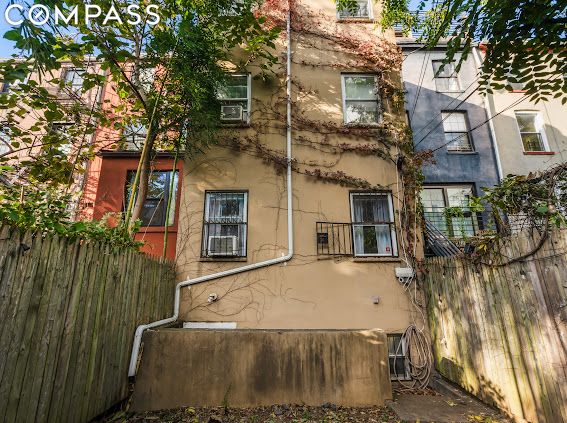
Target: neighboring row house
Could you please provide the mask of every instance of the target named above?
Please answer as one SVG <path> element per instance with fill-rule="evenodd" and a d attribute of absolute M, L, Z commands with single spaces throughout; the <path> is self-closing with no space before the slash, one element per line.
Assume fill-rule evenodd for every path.
<path fill-rule="evenodd" d="M 567 156 L 567 107 L 557 98 L 535 104 L 528 100 L 520 86 L 516 83 L 512 92 L 503 89 L 487 95 L 480 94 L 478 82 L 485 46 L 475 47 L 456 73 L 454 62 L 442 67 L 447 44 L 440 42 L 434 49 L 426 49 L 419 41 L 420 33 L 406 34 L 396 27 L 397 42 L 404 54 L 403 71 L 407 116 L 412 129 L 416 151 L 429 150 L 433 152 L 433 160 L 423 167 L 425 182 L 421 197 L 426 225 L 426 253 L 441 255 L 451 254 L 451 248 L 447 249 L 447 238 L 459 247 L 462 240 L 494 226 L 488 213 L 472 213 L 469 207 L 469 197 L 484 195 L 483 188 L 493 186 L 508 175 L 520 175 L 548 169 L 555 164 L 565 162 Z M 462 213 L 454 213 L 455 208 L 460 209 Z"/>

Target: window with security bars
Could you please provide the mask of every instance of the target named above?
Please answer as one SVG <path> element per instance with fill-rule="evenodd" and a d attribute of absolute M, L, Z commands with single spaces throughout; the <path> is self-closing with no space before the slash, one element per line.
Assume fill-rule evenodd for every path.
<path fill-rule="evenodd" d="M 173 225 L 175 216 L 178 180 L 178 171 L 166 170 L 152 171 L 149 179 L 147 195 L 145 199 L 140 217 L 141 225 L 145 227 L 161 227 Z M 136 171 L 132 170 L 127 172 L 127 179 L 125 193 L 124 209 L 129 204 L 131 193 Z M 167 210 L 169 201 L 171 203 L 169 214 Z M 172 185 L 172 177 L 173 179 L 173 190 L 171 189 Z"/>
<path fill-rule="evenodd" d="M 410 374 L 410 369 L 408 357 L 409 357 L 409 352 L 406 343 L 401 334 L 387 334 L 388 346 L 390 378 L 393 380 L 407 380 L 411 379 Z"/>
<path fill-rule="evenodd" d="M 436 89 L 439 92 L 460 92 L 460 86 L 454 63 L 448 63 L 443 66 L 443 60 L 434 60 L 432 61 L 435 79 Z"/>
<path fill-rule="evenodd" d="M 443 112 L 442 115 L 443 127 L 448 151 L 465 152 L 469 152 L 473 151 L 471 140 L 469 134 L 466 112 Z"/>
<path fill-rule="evenodd" d="M 246 256 L 247 236 L 247 192 L 241 191 L 207 191 L 205 195 L 205 207 L 202 242 L 202 257 L 208 257 L 225 258 Z"/>
<path fill-rule="evenodd" d="M 337 10 L 337 19 L 372 19 L 372 9 L 371 0 L 356 0 L 352 8 L 344 8 L 341 10 Z"/>
<path fill-rule="evenodd" d="M 221 104 L 221 121 L 226 124 L 231 124 L 248 123 L 250 119 L 251 93 L 251 78 L 250 74 L 232 74 L 227 77 L 224 85 L 219 89 L 218 98 Z"/>
<path fill-rule="evenodd" d="M 545 137 L 541 118 L 537 112 L 515 112 L 521 138 L 523 145 L 524 151 L 529 152 L 542 152 L 547 151 Z"/>
<path fill-rule="evenodd" d="M 375 124 L 379 123 L 380 117 L 380 104 L 377 86 L 377 79 L 376 75 L 370 74 L 342 74 L 344 122 L 347 124 Z"/>
<path fill-rule="evenodd" d="M 369 193 L 362 192 L 358 193 L 351 193 L 351 214 L 353 238 L 354 252 L 354 256 L 383 256 L 390 257 L 397 256 L 397 243 L 395 229 L 392 198 L 390 193 Z"/>
<path fill-rule="evenodd" d="M 64 77 L 65 85 L 71 92 L 76 94 L 80 94 L 82 90 L 84 78 L 83 79 L 84 69 L 76 68 L 69 68 L 65 70 Z"/>

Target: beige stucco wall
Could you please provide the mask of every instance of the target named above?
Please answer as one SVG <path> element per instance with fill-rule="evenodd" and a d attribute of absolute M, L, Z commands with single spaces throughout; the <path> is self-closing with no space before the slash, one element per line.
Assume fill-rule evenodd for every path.
<path fill-rule="evenodd" d="M 500 90 L 488 95 L 488 99 L 491 115 L 501 114 L 492 119 L 504 176 L 511 174 L 526 174 L 530 172 L 547 170 L 554 165 L 567 161 L 567 105 L 561 105 L 561 99 L 549 98 L 545 101 L 537 103 L 528 100 L 522 92 L 508 92 L 504 90 Z M 523 146 L 515 114 L 521 111 L 537 112 L 542 120 L 548 154 L 536 154 L 524 152 Z"/>
<path fill-rule="evenodd" d="M 184 321 L 236 321 L 238 328 L 380 328 L 390 332 L 402 332 L 411 321 L 412 307 L 402 286 L 394 276 L 394 267 L 405 266 L 400 259 L 331 258 L 317 255 L 316 222 L 351 222 L 349 192 L 356 189 L 317 180 L 310 176 L 293 172 L 293 191 L 294 258 L 289 262 L 198 285 L 182 291 L 180 319 Z M 177 249 L 177 260 L 180 280 L 208 274 L 285 255 L 287 251 L 287 213 L 285 173 L 259 158 L 257 150 L 237 151 L 229 146 L 215 147 L 185 164 Z M 342 125 L 343 120 L 341 82 L 341 72 L 357 72 L 350 64 L 353 58 L 326 41 L 295 32 L 292 45 L 293 55 L 293 155 L 301 169 L 315 161 L 319 168 L 329 171 L 340 171 L 392 190 L 397 223 L 398 195 L 396 168 L 392 162 L 375 156 L 363 156 L 353 153 L 331 154 L 322 144 L 309 145 L 308 141 L 327 142 L 332 146 L 343 142 L 363 144 L 376 141 L 331 133 L 325 138 L 317 126 L 298 127 L 299 117 Z M 200 258 L 205 190 L 248 190 L 248 258 L 235 262 L 213 262 Z M 285 64 L 283 55 L 278 77 L 270 83 L 252 79 L 252 128 L 240 128 L 227 131 L 232 137 L 257 137 L 262 144 L 285 154 Z M 303 18 L 311 13 L 323 22 L 330 34 L 340 34 L 344 31 L 374 31 L 373 36 L 382 36 L 373 23 L 336 23 L 334 3 L 329 0 L 296 1 Z M 207 298 L 210 293 L 217 293 L 219 300 L 209 305 Z M 401 229 L 397 226 L 398 249 L 402 254 Z M 391 105 L 383 98 L 385 112 L 391 111 Z M 283 37 L 279 48 L 284 52 L 285 41 Z M 403 113 L 394 118 L 404 120 Z M 313 67 L 304 63 L 317 63 Z"/>
<path fill-rule="evenodd" d="M 230 331 L 167 329 L 146 332 L 144 336 L 144 352 L 130 409 L 137 411 L 156 410 L 188 406 L 216 406 L 245 407 L 287 404 L 321 405 L 327 403 L 348 406 L 362 406 L 383 405 L 385 400 L 392 398 L 388 367 L 388 351 L 385 333 L 378 330 L 350 331 Z"/>

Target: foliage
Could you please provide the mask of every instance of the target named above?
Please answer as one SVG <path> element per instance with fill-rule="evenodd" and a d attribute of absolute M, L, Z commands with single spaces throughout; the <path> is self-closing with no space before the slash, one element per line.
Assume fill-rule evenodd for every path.
<path fill-rule="evenodd" d="M 563 0 L 559 1 L 551 0 L 540 1 L 526 0 L 513 1 L 501 0 L 488 1 L 474 0 L 456 0 L 430 1 L 422 0 L 418 8 L 422 11 L 429 8 L 422 23 L 417 21 L 415 12 L 409 11 L 409 0 L 385 0 L 382 24 L 387 27 L 399 22 L 407 29 L 419 29 L 423 31 L 422 41 L 431 49 L 447 36 L 447 51 L 445 63 L 456 60 L 457 70 L 471 53 L 474 45 L 478 42 L 486 43 L 485 57 L 482 67 L 479 82 L 482 88 L 489 92 L 504 88 L 509 91 L 513 89 L 512 84 L 521 83 L 531 99 L 537 101 L 553 97 L 562 99 L 563 104 L 567 103 L 567 81 L 564 77 L 567 72 L 567 3 Z"/>
<path fill-rule="evenodd" d="M 38 189 L 31 189 L 11 187 L 4 185 L 0 185 L 0 221 L 4 224 L 36 232 L 43 235 L 50 234 L 55 234 L 72 239 L 80 239 L 95 240 L 105 242 L 117 249 L 131 249 L 138 250 L 143 243 L 132 238 L 124 221 L 119 214 L 107 216 L 99 221 L 73 221 L 69 207 L 73 200 L 72 195 L 63 193 L 59 190 L 48 185 L 43 185 Z"/>
<path fill-rule="evenodd" d="M 7 94 L 0 95 L 0 108 L 9 111 L 6 123 L 10 133 L 10 151 L 0 159 L 12 163 L 10 179 L 16 177 L 31 189 L 30 177 L 51 187 L 72 186 L 94 152 L 91 138 L 97 128 L 107 135 L 96 139 L 111 147 L 125 146 L 125 128 L 140 128 L 145 138 L 135 184 L 137 204 L 129 204 L 125 218 L 133 233 L 147 193 L 151 158 L 156 150 L 183 150 L 190 157 L 216 141 L 220 110 L 216 96 L 230 69 L 225 64 L 232 59 L 231 53 L 238 48 L 237 68 L 259 66 L 261 75 L 265 75 L 277 59 L 269 50 L 275 47 L 273 40 L 279 35 L 279 27 L 267 28 L 263 17 L 257 15 L 258 0 L 246 0 L 233 7 L 232 0 L 162 0 L 151 3 L 159 5 L 160 24 L 151 27 L 144 18 L 139 24 L 104 20 L 104 14 L 87 24 L 84 19 L 84 2 L 79 0 L 58 1 L 51 0 L 40 2 L 52 9 L 57 6 L 66 16 L 74 6 L 79 6 L 79 19 L 66 24 L 53 22 L 53 13 L 45 26 L 37 27 L 27 21 L 3 34 L 21 50 L 21 57 L 1 63 L 0 72 L 3 81 L 13 83 L 22 81 Z M 82 86 L 71 91 L 62 77 L 54 77 L 64 61 L 81 70 Z M 117 100 L 106 100 L 102 107 L 84 99 L 104 89 L 109 80 Z M 107 12 L 111 7 L 124 11 L 131 1 L 98 0 L 94 3 Z M 73 123 L 64 136 L 53 130 L 55 124 L 62 121 Z M 29 114 L 38 115 L 38 121 L 31 127 L 22 127 L 22 117 Z M 45 86 L 59 87 L 68 97 L 63 103 L 60 97 L 61 91 L 47 90 Z M 38 1 L 23 4 L 26 9 Z M 22 158 L 22 150 L 31 152 Z M 29 75 L 38 75 L 35 79 L 28 80 Z M 140 1 L 141 10 L 147 3 Z"/>

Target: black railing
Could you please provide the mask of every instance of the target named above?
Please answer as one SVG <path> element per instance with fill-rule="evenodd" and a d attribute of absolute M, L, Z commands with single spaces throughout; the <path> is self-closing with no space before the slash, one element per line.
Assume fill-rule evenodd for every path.
<path fill-rule="evenodd" d="M 201 257 L 231 258 L 229 257 L 246 257 L 247 228 L 247 224 L 235 219 L 232 221 L 226 219 L 214 221 L 205 221 L 203 225 L 202 244 Z"/>
<path fill-rule="evenodd" d="M 395 226 L 394 222 L 356 222 L 348 223 L 326 222 L 316 222 L 317 255 L 340 256 L 351 256 L 364 257 L 368 256 L 395 257 L 397 254 L 397 248 L 395 234 Z"/>
<path fill-rule="evenodd" d="M 317 244 L 317 254 L 320 255 L 349 256 L 353 255 L 354 247 L 353 248 L 352 228 L 350 223 L 320 222 L 316 222 Z"/>

